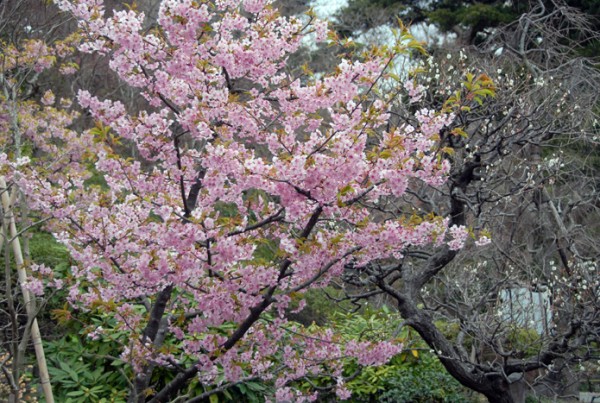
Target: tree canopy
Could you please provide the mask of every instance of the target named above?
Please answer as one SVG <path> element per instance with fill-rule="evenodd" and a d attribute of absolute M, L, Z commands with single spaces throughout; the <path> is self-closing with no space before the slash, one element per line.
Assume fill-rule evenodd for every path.
<path fill-rule="evenodd" d="M 31 26 L 7 12 L 0 65 L 0 155 L 7 324 L 5 344 L 13 364 L 2 364 L 13 401 L 20 399 L 19 376 L 29 332 L 45 293 L 55 292 L 61 303 L 53 312 L 55 320 L 67 325 L 75 320 L 88 343 L 119 349 L 105 353 L 126 381 L 117 394 L 131 402 L 200 401 L 247 384 L 278 401 L 299 401 L 330 397 L 350 399 L 352 380 L 405 354 L 420 356 L 402 329 L 411 328 L 453 378 L 494 402 L 514 402 L 523 390 L 556 395 L 567 389 L 575 367 L 596 358 L 600 325 L 598 260 L 598 88 L 600 77 L 593 59 L 582 57 L 577 40 L 596 41 L 595 26 L 579 10 L 554 2 L 521 9 L 523 4 L 433 2 L 425 17 L 453 26 L 467 24 L 475 34 L 496 25 L 479 48 L 438 50 L 430 56 L 402 25 L 395 31 L 396 43 L 365 47 L 334 32 L 310 11 L 302 17 L 283 17 L 268 0 L 164 1 L 159 4 L 111 4 L 98 0 L 60 1 L 50 25 Z M 365 302 L 396 313 L 397 331 L 382 331 L 376 315 L 353 331 L 351 315 L 337 324 L 294 321 L 314 292 L 329 296 L 331 301 L 363 309 Z M 23 234 L 40 225 L 59 243 L 64 265 L 53 267 L 26 251 L 26 259 L 11 259 Z M 310 47 L 329 46 L 339 58 L 316 72 L 299 52 Z M 10 272 L 17 265 L 28 324 L 20 323 L 18 298 Z M 95 391 L 81 388 L 66 396 L 93 399 Z M 396 14 L 425 13 L 414 4 Z M 394 2 L 372 2 L 371 6 L 396 7 Z"/>

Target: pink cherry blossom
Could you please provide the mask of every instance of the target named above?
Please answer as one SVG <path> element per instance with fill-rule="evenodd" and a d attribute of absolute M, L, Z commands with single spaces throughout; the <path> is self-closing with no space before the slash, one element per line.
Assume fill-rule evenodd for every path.
<path fill-rule="evenodd" d="M 20 164 L 0 154 L 0 164 L 38 212 L 54 219 L 48 225 L 76 262 L 68 279 L 54 279 L 48 274 L 44 281 L 68 288 L 68 301 L 84 310 L 99 309 L 116 320 L 115 329 L 91 330 L 92 338 L 108 332 L 125 332 L 129 337 L 121 355 L 137 376 L 154 367 L 190 366 L 202 382 L 237 382 L 250 375 L 272 380 L 278 387 L 276 401 L 315 401 L 317 394 L 292 389 L 293 381 L 318 374 L 324 362 L 337 383 L 336 394 L 342 400 L 350 397 L 343 381 L 343 358 L 353 358 L 361 366 L 382 365 L 403 349 L 401 343 L 346 340 L 332 330 L 307 329 L 287 322 L 286 313 L 299 298 L 298 311 L 304 307 L 303 294 L 309 288 L 323 288 L 344 273 L 344 265 L 352 260 L 361 264 L 382 259 L 400 259 L 410 246 L 462 248 L 469 233 L 465 227 L 448 227 L 449 218 L 380 213 L 387 202 L 399 203 L 415 185 L 441 186 L 450 170 L 449 162 L 438 154 L 439 132 L 454 124 L 454 114 L 433 110 L 419 110 L 412 123 L 388 128 L 393 97 L 378 89 L 395 54 L 383 52 L 354 61 L 342 59 L 333 72 L 299 78 L 288 66 L 290 56 L 300 48 L 304 36 L 315 32 L 318 41 L 328 38 L 327 24 L 321 20 L 307 26 L 298 19 L 281 17 L 267 0 L 198 2 L 165 0 L 160 3 L 156 29 L 145 29 L 145 15 L 134 10 L 107 12 L 101 0 L 57 1 L 58 6 L 75 17 L 81 30 L 80 51 L 109 56 L 111 69 L 149 105 L 146 110 L 133 110 L 119 100 L 101 99 L 83 88 L 77 95 L 78 106 L 90 113 L 96 125 L 80 133 L 68 129 L 78 116 L 64 99 L 57 106 L 51 92 L 44 95 L 43 106 L 29 104 L 22 107 L 24 135 L 54 159 L 39 160 L 53 169 L 37 170 L 35 164 Z M 64 52 L 31 42 L 30 53 L 46 61 L 29 60 L 32 70 L 48 68 L 52 55 Z M 404 85 L 412 102 L 418 102 L 425 88 L 410 81 Z M 167 339 L 149 335 L 149 317 L 155 315 Z M 103 186 L 90 186 L 85 183 L 92 173 L 102 176 Z M 167 302 L 159 315 L 153 309 L 161 298 Z M 39 293 L 41 284 L 31 280 L 31 290 Z M 123 156 L 123 144 L 133 151 L 131 157 Z"/>

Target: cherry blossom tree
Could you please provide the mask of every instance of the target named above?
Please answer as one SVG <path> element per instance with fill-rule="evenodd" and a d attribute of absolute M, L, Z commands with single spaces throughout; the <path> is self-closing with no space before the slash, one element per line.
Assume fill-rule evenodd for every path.
<path fill-rule="evenodd" d="M 91 328 L 89 337 L 108 337 L 117 332 L 128 334 L 121 358 L 132 366 L 131 401 L 167 401 L 183 391 L 191 381 L 200 383 L 205 392 L 191 400 L 196 401 L 248 379 L 274 380 L 277 400 L 315 399 L 316 392 L 294 389 L 293 380 L 326 374 L 337 387 L 338 398 L 348 398 L 340 357 L 352 357 L 361 365 L 380 365 L 403 348 L 392 341 L 345 341 L 331 330 L 315 332 L 287 322 L 284 313 L 293 301 L 302 309 L 302 295 L 308 288 L 322 288 L 344 272 L 346 265 L 401 258 L 408 246 L 432 246 L 460 249 L 472 233 L 459 222 L 449 228 L 450 217 L 406 213 L 389 219 L 380 207 L 401 198 L 416 182 L 441 187 L 450 171 L 449 148 L 439 148 L 439 133 L 453 123 L 458 102 L 451 101 L 439 110 L 423 109 L 416 112 L 412 124 L 390 126 L 389 106 L 399 94 L 381 89 L 400 79 L 390 70 L 398 56 L 420 46 L 403 31 L 395 47 L 370 49 L 351 60 L 342 60 L 332 73 L 314 74 L 307 68 L 295 73 L 286 62 L 309 35 L 317 41 L 335 41 L 324 22 L 280 17 L 267 0 L 225 1 L 162 1 L 156 25 L 146 25 L 143 12 L 106 9 L 100 0 L 57 3 L 79 21 L 78 50 L 107 57 L 119 79 L 135 90 L 144 106 L 135 111 L 118 101 L 98 98 L 84 89 L 77 96 L 78 104 L 90 113 L 97 125 L 79 134 L 66 129 L 73 121 L 66 117 L 55 127 L 51 117 L 42 128 L 31 127 L 31 136 L 49 162 L 41 170 L 38 162 L 17 166 L 8 174 L 40 215 L 53 218 L 48 227 L 67 248 L 75 262 L 69 279 L 69 300 L 77 309 L 107 313 L 117 321 L 113 329 Z M 491 81 L 482 75 L 474 79 L 470 94 L 480 100 L 494 93 Z M 408 102 L 415 102 L 422 93 L 407 81 Z M 41 111 L 54 110 L 53 94 L 47 93 Z M 85 181 L 93 174 L 100 179 L 100 186 Z M 156 380 L 157 370 L 171 374 Z M 129 158 L 124 148 L 136 150 Z"/>
<path fill-rule="evenodd" d="M 330 329 L 305 328 L 286 319 L 286 312 L 303 307 L 303 293 L 336 282 L 354 301 L 379 298 L 398 307 L 406 325 L 416 329 L 456 379 L 494 401 L 516 401 L 515 386 L 530 383 L 532 388 L 563 376 L 569 368 L 597 355 L 590 341 L 598 335 L 597 245 L 592 234 L 598 211 L 593 149 L 598 146 L 596 114 L 598 72 L 583 59 L 574 58 L 573 38 L 590 36 L 580 14 L 563 6 L 549 13 L 541 6 L 524 15 L 508 30 L 498 30 L 483 51 L 495 57 L 466 55 L 465 50 L 426 61 L 408 77 L 399 65 L 418 45 L 403 31 L 396 46 L 373 48 L 361 53 L 349 42 L 337 40 L 322 22 L 281 17 L 267 1 L 165 1 L 145 15 L 133 6 L 123 9 L 94 0 L 58 3 L 76 19 L 80 30 L 65 42 L 25 41 L 3 50 L 1 125 L 12 137 L 3 139 L 2 170 L 12 194 L 18 194 L 69 250 L 74 263 L 65 285 L 74 311 L 100 313 L 110 319 L 110 326 L 89 326 L 87 337 L 121 341 L 131 383 L 130 401 L 170 401 L 178 395 L 199 401 L 243 382 L 260 379 L 276 386 L 275 400 L 288 401 L 318 398 L 312 379 L 326 380 L 341 400 L 349 395 L 345 384 L 353 377 L 343 369 L 341 358 L 354 360 L 361 366 L 381 364 L 403 348 L 394 340 L 351 340 Z M 70 54 L 75 45 L 94 60 L 106 60 L 132 99 L 118 101 L 110 89 L 97 90 L 78 74 L 73 83 L 83 87 L 74 104 L 49 90 L 37 104 L 31 100 L 34 78 Z M 515 331 L 531 335 L 529 324 L 506 313 L 501 301 L 513 289 L 548 295 L 546 328 L 524 342 L 515 339 Z M 342 50 L 349 60 L 341 60 L 331 72 L 317 72 L 293 64 L 307 37 Z M 29 268 L 56 288 L 63 286 L 46 267 L 33 265 Z M 41 293 L 42 284 L 33 277 L 26 283 L 30 293 Z M 75 73 L 77 64 L 61 63 L 62 73 Z M 22 143 L 35 150 L 23 158 Z M 84 119 L 73 111 L 80 106 L 87 110 Z M 92 119 L 95 124 L 89 131 L 79 129 Z"/>

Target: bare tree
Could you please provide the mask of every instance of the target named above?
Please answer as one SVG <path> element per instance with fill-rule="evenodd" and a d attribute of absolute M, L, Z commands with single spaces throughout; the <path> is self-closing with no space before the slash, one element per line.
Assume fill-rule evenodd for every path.
<path fill-rule="evenodd" d="M 413 124 L 414 108 L 438 104 L 451 95 L 458 104 L 455 126 L 441 133 L 440 153 L 446 145 L 452 148 L 445 156 L 453 163 L 448 182 L 438 189 L 415 183 L 404 200 L 388 200 L 372 206 L 383 219 L 407 213 L 423 216 L 431 213 L 451 217 L 451 225 L 468 225 L 478 234 L 490 231 L 492 244 L 479 248 L 468 246 L 459 252 L 443 246 L 437 250 L 407 249 L 402 259 L 347 267 L 345 280 L 349 298 L 357 300 L 378 292 L 394 302 L 407 325 L 415 329 L 436 354 L 449 372 L 464 385 L 485 395 L 492 402 L 523 401 L 525 392 L 567 395 L 573 392 L 574 378 L 568 374 L 583 362 L 598 358 L 597 344 L 600 334 L 600 278 L 597 274 L 599 205 L 598 200 L 598 93 L 600 74 L 591 61 L 577 56 L 577 45 L 598 34 L 590 30 L 583 15 L 559 2 L 551 9 L 541 4 L 495 35 L 480 49 L 439 54 L 423 63 L 430 75 L 416 79 L 439 84 L 438 92 L 430 91 L 417 107 L 399 103 L 393 113 L 398 119 L 392 125 Z M 465 71 L 476 69 L 494 78 L 496 97 L 481 104 L 465 90 L 457 95 L 451 92 Z M 456 331 L 435 325 L 441 321 L 455 326 Z"/>

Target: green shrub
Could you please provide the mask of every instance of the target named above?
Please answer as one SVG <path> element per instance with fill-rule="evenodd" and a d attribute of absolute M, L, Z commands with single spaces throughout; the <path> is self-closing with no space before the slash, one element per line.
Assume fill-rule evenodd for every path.
<path fill-rule="evenodd" d="M 32 231 L 30 242 L 29 241 L 31 257 L 34 262 L 38 264 L 43 264 L 48 267 L 54 269 L 59 269 L 60 271 L 64 271 L 68 268 L 70 260 L 69 255 L 64 245 L 58 243 L 50 233 L 39 231 Z"/>
<path fill-rule="evenodd" d="M 71 403 L 98 402 L 125 402 L 127 397 L 127 386 L 124 363 L 113 355 L 119 351 L 117 344 L 101 340 L 95 341 L 90 339 L 84 340 L 79 335 L 71 333 L 59 339 L 45 343 L 45 350 L 48 361 L 48 368 L 55 398 L 59 402 Z"/>
<path fill-rule="evenodd" d="M 467 390 L 447 372 L 438 359 L 425 349 L 412 348 L 405 350 L 385 365 L 374 367 L 368 367 L 363 369 L 359 376 L 347 383 L 347 387 L 353 394 L 353 402 L 367 402 L 371 401 L 386 402 L 462 402 L 469 401 L 466 394 Z"/>
<path fill-rule="evenodd" d="M 363 309 L 361 313 L 334 313 L 328 326 L 333 327 L 347 339 L 364 340 L 393 340 L 404 345 L 404 350 L 390 360 L 387 364 L 375 367 L 366 367 L 360 368 L 355 359 L 348 358 L 344 363 L 344 376 L 350 376 L 360 369 L 358 375 L 346 383 L 346 387 L 352 392 L 352 402 L 465 402 L 469 401 L 466 389 L 448 373 L 438 359 L 429 350 L 427 346 L 412 328 L 402 326 L 403 321 L 397 313 L 392 312 L 385 306 L 381 309 L 376 310 L 369 308 Z M 335 385 L 335 381 L 331 379 L 318 379 L 311 382 L 319 387 Z M 334 391 L 322 397 L 322 401 L 335 401 Z M 311 386 L 308 382 L 303 385 L 309 390 Z"/>
<path fill-rule="evenodd" d="M 463 402 L 467 401 L 465 388 L 449 374 L 436 357 L 429 353 L 424 353 L 419 355 L 419 357 L 417 361 L 392 364 L 395 370 L 387 380 L 386 391 L 379 396 L 379 402 Z"/>

